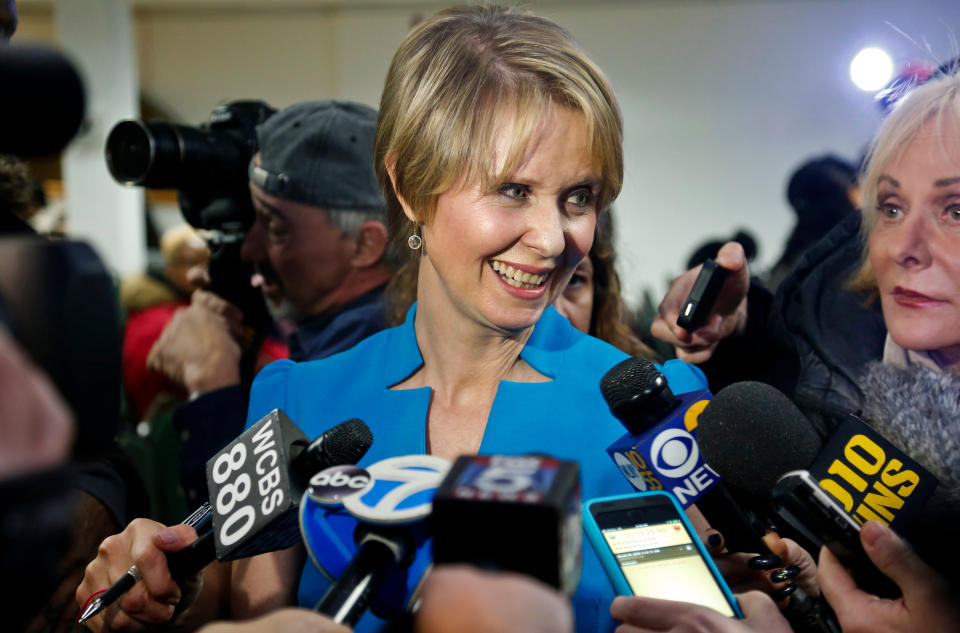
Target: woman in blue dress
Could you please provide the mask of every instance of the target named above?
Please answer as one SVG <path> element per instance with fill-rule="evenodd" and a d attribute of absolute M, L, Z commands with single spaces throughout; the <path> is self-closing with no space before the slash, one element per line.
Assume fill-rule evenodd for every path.
<path fill-rule="evenodd" d="M 375 149 L 376 169 L 387 199 L 389 228 L 396 247 L 408 255 L 398 280 L 416 275 L 417 300 L 403 325 L 371 337 L 343 355 L 307 364 L 277 363 L 262 372 L 253 390 L 248 423 L 279 406 L 312 437 L 342 419 L 358 417 L 370 424 L 375 440 L 364 464 L 395 455 L 428 453 L 452 460 L 461 455 L 543 453 L 580 462 L 584 498 L 631 490 L 604 450 L 624 432 L 605 405 L 598 388 L 600 377 L 625 354 L 578 331 L 551 307 L 590 248 L 597 218 L 619 193 L 622 179 L 622 124 L 618 105 L 603 74 L 556 24 L 539 17 L 489 6 L 443 11 L 411 31 L 392 61 L 381 100 Z M 581 584 L 573 602 L 579 631 L 613 630 L 608 611 L 613 593 L 590 548 L 586 546 Z M 298 586 L 300 605 L 315 604 L 327 584 L 309 562 Z M 356 628 L 362 631 L 377 626 L 366 617 Z M 678 372 L 695 381 L 693 370 L 681 365 Z"/>
<path fill-rule="evenodd" d="M 626 354 L 575 329 L 551 306 L 591 246 L 597 219 L 618 195 L 623 175 L 621 114 L 610 86 L 600 70 L 556 23 L 524 12 L 485 6 L 445 10 L 419 25 L 407 36 L 393 59 L 383 90 L 375 147 L 376 168 L 387 199 L 389 227 L 395 246 L 408 254 L 399 279 L 416 278 L 416 300 L 404 324 L 372 336 L 345 353 L 309 363 L 276 362 L 260 373 L 252 389 L 248 425 L 279 407 L 311 437 L 347 418 L 361 417 L 374 432 L 374 444 L 360 465 L 399 455 L 427 453 L 452 460 L 461 455 L 542 453 L 579 462 L 583 498 L 630 492 L 630 487 L 605 451 L 625 431 L 603 401 L 598 385 L 603 374 Z M 233 618 L 251 616 L 293 602 L 312 608 L 329 583 L 298 548 L 234 563 L 219 588 Z M 609 614 L 613 591 L 589 545 L 584 548 L 581 581 L 573 600 L 578 631 L 612 631 L 615 625 Z M 677 361 L 662 368 L 675 393 L 706 387 L 700 371 Z M 383 622 L 365 615 L 356 630 L 376 630 Z"/>

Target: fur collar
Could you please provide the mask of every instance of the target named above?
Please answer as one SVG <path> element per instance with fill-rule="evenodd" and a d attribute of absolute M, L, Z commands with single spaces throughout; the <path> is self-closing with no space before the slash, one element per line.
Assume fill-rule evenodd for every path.
<path fill-rule="evenodd" d="M 928 506 L 928 510 L 956 515 L 960 513 L 960 377 L 917 365 L 898 367 L 874 362 L 868 364 L 860 383 L 864 394 L 863 416 L 876 431 L 910 455 L 937 477 L 940 483 Z"/>

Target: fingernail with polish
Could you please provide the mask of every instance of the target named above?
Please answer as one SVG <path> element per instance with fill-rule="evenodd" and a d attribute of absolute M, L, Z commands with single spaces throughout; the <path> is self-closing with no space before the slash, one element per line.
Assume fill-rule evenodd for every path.
<path fill-rule="evenodd" d="M 771 573 L 769 577 L 775 583 L 784 582 L 799 575 L 800 571 L 800 566 L 793 565 L 777 570 Z"/>
<path fill-rule="evenodd" d="M 795 592 L 798 587 L 797 583 L 791 582 L 781 589 L 771 594 L 771 598 L 776 602 L 778 602 L 784 599 L 790 595 Z"/>
<path fill-rule="evenodd" d="M 707 540 L 709 545 L 712 547 L 720 547 L 722 543 L 722 537 L 717 533 L 713 533 L 709 535 Z"/>
<path fill-rule="evenodd" d="M 757 556 L 748 560 L 748 567 L 757 570 L 771 570 L 783 566 L 783 561 L 778 555 L 769 555 L 767 556 Z"/>
<path fill-rule="evenodd" d="M 170 545 L 177 543 L 179 539 L 178 535 L 174 530 L 168 529 L 164 529 L 157 532 L 156 535 L 160 540 L 163 544 Z"/>

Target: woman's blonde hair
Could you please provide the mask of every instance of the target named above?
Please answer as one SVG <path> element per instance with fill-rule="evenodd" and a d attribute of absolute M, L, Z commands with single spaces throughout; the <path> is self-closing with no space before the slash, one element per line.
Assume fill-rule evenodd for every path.
<path fill-rule="evenodd" d="M 960 134 L 960 73 L 954 72 L 919 86 L 907 94 L 883 122 L 870 146 L 863 171 L 861 195 L 863 209 L 860 233 L 863 247 L 863 261 L 850 283 L 851 289 L 876 293 L 876 279 L 868 257 L 869 236 L 877 221 L 877 190 L 880 177 L 891 163 L 905 151 L 922 127 L 931 122 L 942 152 L 947 156 L 947 134 Z"/>
<path fill-rule="evenodd" d="M 601 71 L 572 40 L 568 33 L 550 20 L 510 8 L 486 5 L 443 10 L 414 28 L 401 44 L 389 68 L 381 100 L 375 144 L 375 168 L 386 199 L 392 256 L 407 252 L 406 239 L 416 228 L 404 213 L 398 194 L 412 210 L 418 222 L 431 222 L 437 196 L 460 181 L 479 182 L 483 190 L 491 190 L 521 164 L 542 126 L 544 109 L 555 104 L 583 113 L 591 156 L 602 175 L 596 208 L 603 209 L 617 197 L 623 179 L 622 118 L 613 92 Z M 391 315 L 395 322 L 415 298 L 419 257 L 407 257 L 391 284 Z M 505 122 L 511 124 L 512 144 L 493 174 L 497 136 Z"/>

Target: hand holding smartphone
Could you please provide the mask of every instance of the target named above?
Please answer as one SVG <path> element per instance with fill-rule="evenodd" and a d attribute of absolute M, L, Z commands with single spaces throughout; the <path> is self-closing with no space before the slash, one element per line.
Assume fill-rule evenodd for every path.
<path fill-rule="evenodd" d="M 649 491 L 633 494 L 593 499 L 584 503 L 583 514 L 585 532 L 618 595 L 633 595 L 694 603 L 712 608 L 730 617 L 743 618 L 738 603 L 703 546 L 679 505 L 669 493 L 662 491 Z"/>
<path fill-rule="evenodd" d="M 691 332 L 701 327 L 707 323 L 711 310 L 728 275 L 729 271 L 712 259 L 707 259 L 703 264 L 702 268 L 696 279 L 690 292 L 683 303 L 676 324 Z"/>

